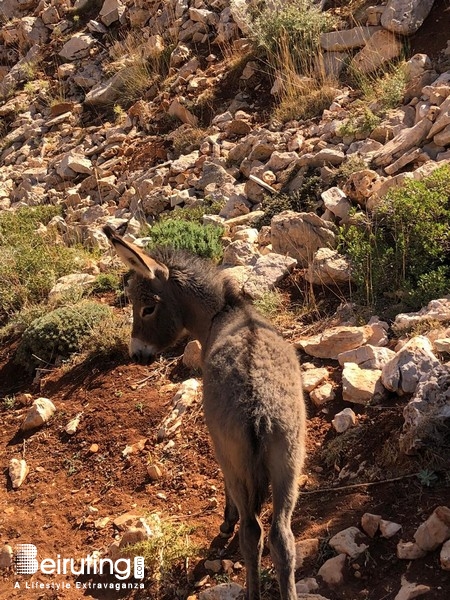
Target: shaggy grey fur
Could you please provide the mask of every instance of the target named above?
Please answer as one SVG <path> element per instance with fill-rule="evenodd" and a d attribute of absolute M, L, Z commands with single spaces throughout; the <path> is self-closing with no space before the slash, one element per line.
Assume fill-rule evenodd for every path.
<path fill-rule="evenodd" d="M 106 233 L 124 261 L 137 271 L 132 278 L 129 291 L 133 306 L 133 336 L 139 349 L 134 353 L 137 360 L 148 361 L 151 355 L 173 344 L 185 330 L 202 343 L 203 381 L 203 402 L 205 418 L 225 480 L 226 506 L 221 531 L 224 536 L 231 536 L 238 520 L 241 551 L 246 565 L 247 592 L 249 600 L 260 600 L 260 565 L 263 546 L 263 533 L 259 516 L 263 503 L 267 497 L 270 483 L 273 500 L 273 516 L 269 536 L 271 554 L 278 576 L 282 600 L 296 600 L 294 573 L 295 547 L 291 526 L 291 518 L 297 497 L 297 481 L 304 461 L 305 415 L 299 364 L 294 350 L 252 306 L 247 304 L 231 282 L 213 265 L 189 254 L 168 249 L 151 251 L 150 258 L 107 228 Z"/>

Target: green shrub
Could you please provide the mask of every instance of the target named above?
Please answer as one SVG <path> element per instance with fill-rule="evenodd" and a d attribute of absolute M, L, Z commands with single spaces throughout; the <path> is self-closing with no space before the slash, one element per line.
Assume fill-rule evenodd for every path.
<path fill-rule="evenodd" d="M 262 209 L 265 213 L 259 222 L 258 226 L 270 225 L 273 217 L 283 211 L 288 210 L 292 210 L 296 212 L 314 212 L 322 202 L 320 194 L 324 191 L 325 187 L 321 178 L 317 176 L 310 176 L 305 178 L 300 188 L 290 194 L 281 193 L 270 197 L 266 196 L 262 203 Z"/>
<path fill-rule="evenodd" d="M 179 588 L 180 580 L 180 573 L 176 570 L 183 567 L 187 559 L 197 554 L 200 550 L 190 540 L 189 535 L 193 529 L 181 523 L 176 523 L 168 519 L 161 519 L 156 513 L 146 516 L 146 520 L 153 534 L 147 539 L 124 548 L 124 553 L 129 556 L 143 556 L 150 584 L 157 588 L 152 590 L 156 597 L 160 597 L 158 592 L 167 591 L 175 581 Z"/>
<path fill-rule="evenodd" d="M 46 299 L 50 290 L 58 278 L 81 268 L 85 257 L 84 252 L 55 243 L 55 236 L 52 232 L 40 233 L 36 231 L 40 224 L 47 225 L 50 220 L 60 212 L 60 208 L 52 206 L 40 206 L 31 208 L 23 208 L 13 212 L 4 212 L 0 214 L 0 324 L 8 316 L 29 303 L 38 303 Z"/>
<path fill-rule="evenodd" d="M 151 248 L 157 246 L 168 246 L 178 249 L 188 250 L 202 257 L 211 259 L 218 262 L 222 256 L 223 250 L 221 239 L 223 232 L 223 228 L 215 225 L 202 225 L 194 221 L 186 221 L 174 218 L 169 218 L 160 221 L 153 225 L 149 234 L 152 240 L 148 247 Z"/>
<path fill-rule="evenodd" d="M 122 283 L 122 279 L 120 275 L 116 273 L 100 273 L 97 277 L 93 284 L 92 289 L 93 294 L 100 294 L 112 291 L 117 292 L 121 289 Z"/>
<path fill-rule="evenodd" d="M 309 0 L 293 0 L 289 2 L 280 1 L 272 2 L 256 15 L 249 25 L 254 38 L 267 52 L 269 61 L 274 61 L 278 66 L 280 56 L 285 56 L 287 48 L 298 73 L 309 73 L 313 65 L 313 61 L 319 50 L 320 34 L 331 29 L 335 19 L 328 13 L 323 13 Z"/>
<path fill-rule="evenodd" d="M 95 325 L 103 322 L 111 315 L 111 308 L 98 303 L 85 301 L 77 305 L 58 308 L 35 320 L 31 324 L 24 332 L 19 345 L 16 356 L 16 361 L 27 369 L 31 370 L 36 367 L 54 364 L 63 359 L 67 359 L 71 354 L 80 350 L 84 341 L 89 337 Z"/>
<path fill-rule="evenodd" d="M 203 216 L 211 214 L 219 214 L 225 203 L 224 201 L 215 200 L 207 197 L 205 199 L 196 201 L 199 203 L 187 206 L 176 208 L 172 211 L 160 216 L 160 221 L 173 219 L 196 222 L 203 225 Z"/>
<path fill-rule="evenodd" d="M 398 298 L 411 308 L 418 308 L 434 298 L 448 292 L 450 284 L 450 167 L 445 165 L 421 181 L 408 180 L 403 186 L 391 189 L 375 210 L 370 220 L 363 218 L 359 222 L 342 228 L 340 233 L 341 249 L 351 260 L 353 276 L 358 288 L 359 294 L 368 304 L 377 304 L 383 297 Z"/>

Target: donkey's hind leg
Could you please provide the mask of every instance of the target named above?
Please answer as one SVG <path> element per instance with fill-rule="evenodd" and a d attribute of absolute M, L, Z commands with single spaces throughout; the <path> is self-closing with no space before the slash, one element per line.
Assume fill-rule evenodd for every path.
<path fill-rule="evenodd" d="M 298 470 L 295 465 L 286 464 L 282 466 L 278 463 L 278 468 L 272 470 L 271 475 L 273 502 L 273 514 L 272 523 L 269 535 L 269 542 L 271 555 L 277 574 L 280 588 L 281 600 L 297 600 L 297 595 L 295 585 L 295 541 L 291 526 L 291 519 L 297 498 L 297 480 Z"/>
<path fill-rule="evenodd" d="M 226 501 L 224 513 L 224 520 L 220 527 L 220 536 L 224 538 L 228 538 L 232 536 L 234 532 L 235 526 L 239 519 L 239 513 L 237 508 L 235 504 L 228 491 L 227 485 L 225 481 L 225 499 Z"/>
<path fill-rule="evenodd" d="M 249 511 L 243 511 L 240 516 L 240 522 L 239 535 L 241 552 L 245 563 L 246 570 L 247 600 L 260 600 L 261 596 L 260 575 L 260 567 L 263 548 L 263 530 L 259 518 L 256 514 Z"/>

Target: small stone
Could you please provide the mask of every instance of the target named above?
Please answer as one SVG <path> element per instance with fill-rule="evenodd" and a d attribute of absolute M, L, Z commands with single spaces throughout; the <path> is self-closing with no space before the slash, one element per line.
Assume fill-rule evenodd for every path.
<path fill-rule="evenodd" d="M 350 527 L 337 533 L 330 539 L 329 544 L 336 552 L 345 554 L 353 558 L 357 557 L 369 547 L 364 541 L 368 538 L 356 527 Z"/>
<path fill-rule="evenodd" d="M 204 563 L 204 567 L 206 570 L 216 574 L 220 572 L 222 568 L 222 564 L 220 559 L 215 559 L 217 560 L 206 560 Z"/>
<path fill-rule="evenodd" d="M 201 351 L 202 351 L 200 342 L 197 340 L 191 340 L 186 346 L 184 352 L 182 361 L 185 366 L 190 369 L 201 369 Z"/>
<path fill-rule="evenodd" d="M 89 449 L 89 453 L 94 454 L 98 452 L 99 450 L 99 445 L 97 443 L 93 443 L 90 447 Z"/>
<path fill-rule="evenodd" d="M 234 583 L 223 583 L 200 592 L 199 596 L 199 600 L 237 600 L 243 596 L 244 588 L 238 584 Z"/>
<path fill-rule="evenodd" d="M 426 521 L 419 526 L 414 536 L 414 538 L 419 547 L 426 551 L 432 551 L 438 548 L 440 544 L 441 544 L 450 538 L 450 509 L 445 506 L 438 506 Z"/>
<path fill-rule="evenodd" d="M 125 531 L 127 527 L 131 526 L 134 522 L 138 521 L 141 515 L 137 513 L 127 512 L 114 519 L 113 522 L 114 526 L 121 531 Z"/>
<path fill-rule="evenodd" d="M 223 559 L 221 562 L 222 568 L 225 573 L 231 573 L 233 570 L 234 566 L 233 561 L 232 561 L 228 559 Z"/>
<path fill-rule="evenodd" d="M 13 458 L 9 464 L 9 475 L 11 479 L 13 489 L 16 489 L 20 487 L 24 481 L 29 471 L 29 468 L 25 460 Z"/>
<path fill-rule="evenodd" d="M 390 538 L 394 536 L 403 527 L 399 524 L 394 522 L 388 521 L 381 519 L 379 525 L 380 532 L 382 537 L 386 538 Z"/>
<path fill-rule="evenodd" d="M 426 555 L 426 552 L 419 547 L 416 543 L 412 542 L 406 542 L 400 541 L 397 545 L 397 556 L 399 559 L 410 560 L 414 560 L 422 557 Z"/>
<path fill-rule="evenodd" d="M 104 518 L 100 518 L 94 521 L 94 527 L 99 530 L 103 529 L 108 525 L 111 520 L 110 517 L 102 517 Z"/>
<path fill-rule="evenodd" d="M 150 464 L 148 465 L 147 466 L 147 472 L 151 480 L 154 481 L 162 478 L 162 471 L 158 465 L 156 464 Z"/>
<path fill-rule="evenodd" d="M 440 554 L 440 564 L 442 569 L 448 571 L 450 571 L 450 539 L 443 544 Z"/>
<path fill-rule="evenodd" d="M 65 428 L 65 432 L 69 435 L 74 435 L 76 432 L 78 428 L 80 421 L 80 419 L 81 415 L 77 415 L 77 416 L 70 420 L 66 426 Z"/>
<path fill-rule="evenodd" d="M 13 561 L 13 551 L 12 547 L 8 544 L 5 544 L 1 550 L 0 551 L 0 569 L 8 569 L 12 567 Z"/>
<path fill-rule="evenodd" d="M 328 402 L 333 400 L 335 397 L 334 389 L 332 384 L 328 382 L 321 384 L 321 385 L 310 392 L 310 398 L 316 407 L 321 407 Z"/>
<path fill-rule="evenodd" d="M 332 421 L 332 425 L 338 433 L 342 433 L 351 427 L 356 424 L 356 415 L 351 408 L 346 408 L 336 414 Z"/>
<path fill-rule="evenodd" d="M 364 531 L 368 535 L 373 538 L 378 530 L 381 519 L 381 516 L 379 515 L 368 513 L 364 513 L 361 519 L 361 526 Z"/>
<path fill-rule="evenodd" d="M 36 399 L 27 413 L 21 426 L 21 430 L 25 431 L 37 428 L 49 421 L 57 409 L 49 399 L 40 397 Z"/>
<path fill-rule="evenodd" d="M 325 583 L 331 587 L 335 587 L 340 585 L 343 583 L 344 579 L 343 571 L 347 557 L 348 556 L 344 553 L 339 554 L 339 555 L 327 560 L 319 569 L 318 574 L 323 579 Z"/>
<path fill-rule="evenodd" d="M 430 591 L 430 587 L 429 586 L 413 583 L 408 582 L 403 575 L 401 580 L 402 586 L 400 590 L 396 596 L 395 596 L 394 600 L 411 600 Z"/>

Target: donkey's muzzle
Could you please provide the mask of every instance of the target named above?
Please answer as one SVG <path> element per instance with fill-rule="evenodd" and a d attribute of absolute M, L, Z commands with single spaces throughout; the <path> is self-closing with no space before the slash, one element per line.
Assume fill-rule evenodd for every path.
<path fill-rule="evenodd" d="M 137 363 L 143 365 L 149 365 L 155 360 L 157 352 L 155 348 L 151 345 L 141 341 L 137 338 L 132 338 L 130 342 L 129 353 L 132 360 Z"/>

